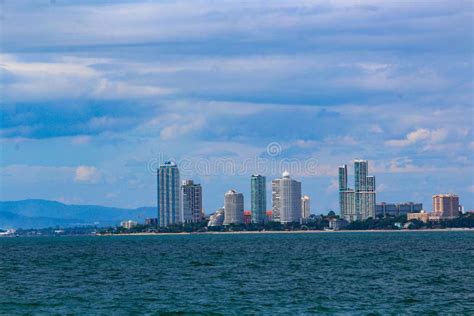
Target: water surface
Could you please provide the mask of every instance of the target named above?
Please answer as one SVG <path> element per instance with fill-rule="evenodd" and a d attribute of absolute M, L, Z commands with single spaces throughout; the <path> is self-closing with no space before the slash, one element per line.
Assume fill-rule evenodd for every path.
<path fill-rule="evenodd" d="M 389 233 L 260 234 L 76 237 L 0 238 L 0 314 L 48 313 L 103 314 L 148 314 L 166 312 L 214 313 L 239 315 L 244 314 L 376 313 L 381 314 L 409 313 L 474 314 L 474 232 L 395 232 Z"/>

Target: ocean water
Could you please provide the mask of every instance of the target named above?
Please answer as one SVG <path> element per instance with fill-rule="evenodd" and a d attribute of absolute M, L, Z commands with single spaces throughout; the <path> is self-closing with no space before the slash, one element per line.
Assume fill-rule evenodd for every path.
<path fill-rule="evenodd" d="M 474 232 L 437 232 L 373 233 L 356 233 L 201 235 L 80 237 L 0 238 L 0 314 L 112 314 L 116 315 L 178 313 L 241 315 L 245 314 L 290 315 L 321 313 L 319 314 L 408 314 L 474 314 Z"/>

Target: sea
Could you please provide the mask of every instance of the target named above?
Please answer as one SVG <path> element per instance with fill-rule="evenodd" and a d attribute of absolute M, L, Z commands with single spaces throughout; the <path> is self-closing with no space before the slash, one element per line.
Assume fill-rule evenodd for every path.
<path fill-rule="evenodd" d="M 338 314 L 358 315 L 431 314 L 474 315 L 474 232 L 422 232 L 263 233 L 245 234 L 210 234 L 135 236 L 43 237 L 0 238 L 0 315 L 61 315 L 65 314 L 82 315 L 279 315 Z"/>

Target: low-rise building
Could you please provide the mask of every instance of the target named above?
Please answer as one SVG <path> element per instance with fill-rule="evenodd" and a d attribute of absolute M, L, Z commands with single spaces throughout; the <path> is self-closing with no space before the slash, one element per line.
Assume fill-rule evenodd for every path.
<path fill-rule="evenodd" d="M 211 215 L 209 219 L 208 226 L 222 226 L 224 222 L 225 216 L 224 212 L 224 208 L 219 208 L 215 213 Z"/>
<path fill-rule="evenodd" d="M 245 212 L 244 210 L 244 224 L 251 224 L 252 222 L 252 212 L 250 210 L 246 210 Z"/>
<path fill-rule="evenodd" d="M 157 226 L 158 224 L 158 219 L 156 218 L 146 218 L 145 221 L 145 225 L 148 226 Z"/>
<path fill-rule="evenodd" d="M 430 213 L 429 217 L 429 221 L 434 222 L 438 222 L 443 219 L 443 217 L 439 215 L 431 213 Z"/>
<path fill-rule="evenodd" d="M 391 203 L 381 202 L 376 205 L 376 217 L 396 217 L 409 214 L 407 213 L 415 213 L 420 212 L 423 208 L 422 203 L 409 202 L 399 203 Z"/>
<path fill-rule="evenodd" d="M 421 212 L 413 213 L 408 213 L 407 215 L 407 219 L 408 221 L 415 220 L 421 221 L 425 223 L 427 223 L 430 219 L 430 214 L 423 210 L 419 211 Z"/>
<path fill-rule="evenodd" d="M 271 210 L 267 210 L 265 213 L 266 217 L 266 221 L 265 222 L 267 223 L 273 221 L 274 217 L 273 216 L 273 211 Z"/>
<path fill-rule="evenodd" d="M 127 221 L 122 221 L 121 223 L 121 227 L 125 228 L 126 229 L 131 229 L 137 226 L 138 224 L 137 222 L 130 220 L 125 220 Z"/>
<path fill-rule="evenodd" d="M 335 218 L 330 218 L 329 221 L 329 228 L 333 230 L 339 230 L 344 228 L 349 224 L 347 220 Z"/>

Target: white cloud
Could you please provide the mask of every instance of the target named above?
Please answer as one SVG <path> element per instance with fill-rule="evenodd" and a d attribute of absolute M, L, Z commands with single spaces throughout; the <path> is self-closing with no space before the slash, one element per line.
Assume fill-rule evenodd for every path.
<path fill-rule="evenodd" d="M 388 160 L 379 160 L 370 162 L 370 171 L 374 173 L 422 173 L 445 172 L 462 172 L 462 169 L 457 168 L 450 166 L 442 166 L 442 167 L 425 164 L 418 164 L 414 162 L 412 158 L 406 157 L 399 157 Z"/>
<path fill-rule="evenodd" d="M 372 133 L 380 134 L 384 132 L 382 128 L 378 125 L 376 124 L 372 126 L 369 129 L 369 131 L 374 132 Z"/>
<path fill-rule="evenodd" d="M 137 84 L 131 80 L 125 81 L 109 78 L 114 76 L 114 72 L 100 71 L 93 68 L 93 60 L 69 57 L 46 62 L 21 62 L 11 55 L 0 54 L 0 70 L 12 76 L 13 80 L 4 83 L 4 97 L 10 100 L 52 100 L 62 98 L 72 98 L 87 97 L 103 99 L 126 99 L 159 96 L 172 93 L 176 90 L 145 84 Z M 109 66 L 117 66 L 118 61 L 107 60 Z"/>
<path fill-rule="evenodd" d="M 87 166 L 81 165 L 83 166 L 78 166 L 75 171 L 75 175 L 74 180 L 75 182 L 90 183 L 97 183 L 102 178 L 102 174 L 101 173 L 96 167 L 91 166 Z"/>
<path fill-rule="evenodd" d="M 309 149 L 307 148 L 312 148 L 318 145 L 318 142 L 311 140 L 306 140 L 298 139 L 300 140 L 296 140 L 294 143 L 295 146 L 300 148 L 304 148 Z"/>
<path fill-rule="evenodd" d="M 386 185 L 382 183 L 383 184 L 377 184 L 377 186 L 376 190 L 378 193 L 385 192 L 387 190 L 387 186 Z"/>
<path fill-rule="evenodd" d="M 71 143 L 75 145 L 82 145 L 89 144 L 91 140 L 91 137 L 87 135 L 79 135 L 77 136 L 71 137 Z"/>
<path fill-rule="evenodd" d="M 198 130 L 205 125 L 205 119 L 198 117 L 194 119 L 189 118 L 184 120 L 182 119 L 175 120 L 176 123 L 174 123 L 163 128 L 160 133 L 160 138 L 163 140 L 170 140 L 175 139 L 193 132 Z"/>
<path fill-rule="evenodd" d="M 405 139 L 393 140 L 386 141 L 386 145 L 396 147 L 403 147 L 415 144 L 421 142 L 426 141 L 426 143 L 430 145 L 435 144 L 442 142 L 447 139 L 448 134 L 448 130 L 446 128 L 442 128 L 433 130 L 423 128 L 419 128 L 414 131 L 407 134 Z"/>
<path fill-rule="evenodd" d="M 175 89 L 164 88 L 146 85 L 137 85 L 130 83 L 123 82 L 110 80 L 110 79 L 103 78 L 98 81 L 97 85 L 91 95 L 101 98 L 106 98 L 113 99 L 120 98 L 122 99 L 158 96 L 168 94 L 175 92 Z"/>

